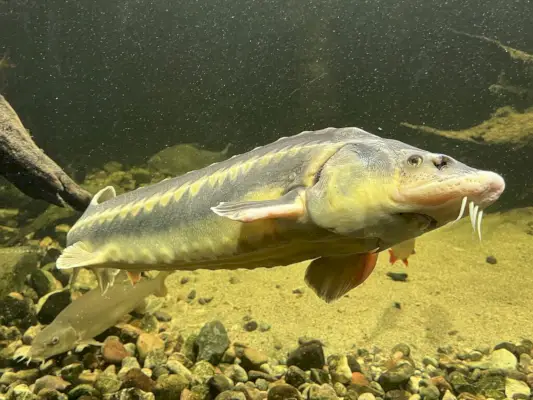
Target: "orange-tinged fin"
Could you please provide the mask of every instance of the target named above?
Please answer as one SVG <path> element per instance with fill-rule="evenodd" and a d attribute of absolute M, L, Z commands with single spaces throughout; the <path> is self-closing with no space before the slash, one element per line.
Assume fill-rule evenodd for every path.
<path fill-rule="evenodd" d="M 219 216 L 242 222 L 251 222 L 264 219 L 285 218 L 297 219 L 305 215 L 305 206 L 299 190 L 293 190 L 278 199 L 273 200 L 253 201 L 229 202 L 223 202 L 216 206 L 210 209 Z"/>
<path fill-rule="evenodd" d="M 128 271 L 127 270 L 127 275 L 132 285 L 134 285 L 139 282 L 142 276 L 140 272 L 134 271 L 136 272 Z"/>
<path fill-rule="evenodd" d="M 306 272 L 305 281 L 315 292 L 319 297 L 328 303 L 335 301 L 351 290 L 363 283 L 370 275 L 374 269 L 377 261 L 378 253 L 363 253 L 353 255 L 338 257 L 324 257 L 313 260 L 308 267 Z"/>
<path fill-rule="evenodd" d="M 410 239 L 396 245 L 389 249 L 389 253 L 390 255 L 389 260 L 390 264 L 394 264 L 397 260 L 401 260 L 407 267 L 408 265 L 408 260 L 409 256 L 415 254 L 415 239 Z"/>

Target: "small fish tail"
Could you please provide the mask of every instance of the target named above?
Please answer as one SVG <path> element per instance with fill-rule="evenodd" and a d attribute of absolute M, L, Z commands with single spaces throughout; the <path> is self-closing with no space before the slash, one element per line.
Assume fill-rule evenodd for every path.
<path fill-rule="evenodd" d="M 159 285 L 158 289 L 154 292 L 154 295 L 160 297 L 164 297 L 168 294 L 168 290 L 165 282 L 167 277 L 175 271 L 161 271 L 154 279 L 158 280 Z"/>

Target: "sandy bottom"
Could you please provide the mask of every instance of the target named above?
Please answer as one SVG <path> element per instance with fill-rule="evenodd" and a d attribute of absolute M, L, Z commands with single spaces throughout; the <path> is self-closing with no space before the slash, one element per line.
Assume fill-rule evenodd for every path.
<path fill-rule="evenodd" d="M 410 258 L 410 265 L 406 268 L 399 262 L 391 267 L 388 262 L 388 253 L 382 253 L 374 272 L 365 283 L 335 303 L 327 304 L 318 298 L 304 283 L 303 278 L 307 262 L 285 267 L 247 271 L 199 271 L 173 274 L 168 278 L 169 293 L 165 309 L 173 315 L 173 327 L 185 335 L 196 332 L 208 321 L 218 319 L 226 326 L 231 340 L 242 342 L 276 357 L 283 357 L 297 345 L 298 338 L 304 336 L 317 338 L 325 342 L 327 354 L 346 351 L 356 347 L 370 348 L 375 345 L 387 351 L 396 344 L 402 342 L 410 345 L 415 359 L 435 354 L 437 347 L 450 344 L 463 349 L 492 345 L 502 341 L 516 341 L 533 334 L 533 269 L 531 263 L 533 236 L 526 232 L 533 231 L 533 207 L 500 214 L 490 214 L 485 217 L 481 244 L 473 232 L 468 217 L 453 226 L 425 235 L 417 240 L 417 254 Z M 270 330 L 248 332 L 243 329 L 244 316 L 251 316 L 254 320 L 272 325 Z M 195 288 L 198 297 L 214 297 L 210 303 L 201 306 L 196 300 L 190 304 L 183 300 Z M 390 271 L 408 273 L 408 282 L 394 282 L 385 274 Z M 488 264 L 485 258 L 491 254 L 498 260 L 496 264 Z M 191 278 L 187 284 L 179 283 L 184 276 Z M 302 294 L 292 293 L 297 288 L 304 289 Z M 239 282 L 230 283 L 231 277 Z M 398 302 L 402 308 L 394 307 Z"/>

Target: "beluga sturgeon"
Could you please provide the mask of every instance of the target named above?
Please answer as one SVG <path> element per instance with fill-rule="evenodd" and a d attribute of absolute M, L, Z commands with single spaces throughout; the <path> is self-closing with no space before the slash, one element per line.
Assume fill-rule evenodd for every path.
<path fill-rule="evenodd" d="M 198 170 L 117 196 L 113 187 L 102 188 L 93 198 L 90 205 L 67 234 L 67 246 L 56 263 L 58 269 L 90 268 L 99 276 L 102 290 L 112 284 L 112 271 L 127 270 L 133 283 L 146 270 L 247 269 L 276 267 L 311 260 L 304 279 L 318 296 L 327 302 L 336 300 L 365 281 L 374 269 L 379 252 L 404 247 L 419 236 L 463 217 L 468 203 L 474 230 L 480 232 L 483 210 L 499 198 L 505 187 L 504 179 L 496 173 L 470 167 L 447 155 L 429 152 L 396 140 L 383 138 L 355 127 L 329 128 L 313 131 L 305 131 Z"/>

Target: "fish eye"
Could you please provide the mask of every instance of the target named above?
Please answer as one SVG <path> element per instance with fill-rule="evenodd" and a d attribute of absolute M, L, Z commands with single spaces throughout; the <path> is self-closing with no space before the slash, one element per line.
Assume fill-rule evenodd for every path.
<path fill-rule="evenodd" d="M 408 165 L 412 166 L 413 167 L 417 167 L 421 165 L 423 161 L 423 160 L 422 156 L 418 155 L 411 155 L 407 160 Z"/>
<path fill-rule="evenodd" d="M 53 337 L 50 343 L 52 345 L 57 345 L 59 342 L 59 337 L 55 336 L 56 337 Z"/>

